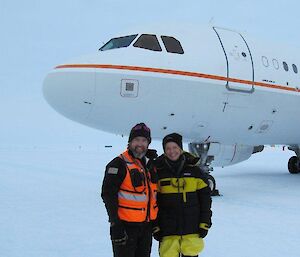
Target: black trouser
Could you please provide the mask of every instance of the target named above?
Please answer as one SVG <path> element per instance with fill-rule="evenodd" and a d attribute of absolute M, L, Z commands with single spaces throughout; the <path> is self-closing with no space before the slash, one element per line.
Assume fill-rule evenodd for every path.
<path fill-rule="evenodd" d="M 146 223 L 142 224 L 135 225 L 129 224 L 125 224 L 125 229 L 128 236 L 128 239 L 125 245 L 117 245 L 113 244 L 113 247 L 114 257 L 150 257 L 152 242 L 152 225 L 149 223 Z"/>

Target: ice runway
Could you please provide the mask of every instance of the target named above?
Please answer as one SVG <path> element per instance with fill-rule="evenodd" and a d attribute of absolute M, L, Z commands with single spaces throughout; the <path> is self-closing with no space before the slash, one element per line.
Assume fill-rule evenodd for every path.
<path fill-rule="evenodd" d="M 123 147 L 106 148 L 102 147 L 88 148 L 37 148 L 29 147 L 17 148 L 0 148 L 0 257 L 107 257 L 112 256 L 106 212 L 100 196 L 100 190 L 105 164 L 122 151 Z M 284 256 L 298 257 L 300 249 L 299 243 L 300 221 L 300 175 L 290 175 L 287 170 L 287 161 L 293 152 L 287 151 L 282 152 L 278 149 L 268 148 L 264 152 L 254 155 L 247 161 L 234 166 L 223 168 L 216 168 L 213 174 L 217 180 L 218 188 L 223 196 L 213 198 L 213 225 L 206 239 L 206 247 L 201 256 L 208 257 L 280 257 Z M 152 257 L 158 257 L 157 244 L 153 244 Z"/>

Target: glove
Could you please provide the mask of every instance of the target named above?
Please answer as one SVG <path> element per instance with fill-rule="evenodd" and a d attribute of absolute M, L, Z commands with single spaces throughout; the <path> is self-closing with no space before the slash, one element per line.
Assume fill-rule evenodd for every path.
<path fill-rule="evenodd" d="M 110 234 L 112 242 L 116 245 L 125 245 L 127 241 L 128 237 L 126 231 L 122 222 L 118 221 L 119 222 L 112 222 L 110 228 Z"/>
<path fill-rule="evenodd" d="M 154 149 L 148 149 L 146 153 L 146 157 L 151 160 L 152 160 L 158 157 L 157 151 Z"/>
<path fill-rule="evenodd" d="M 199 228 L 199 235 L 201 238 L 205 238 L 207 234 L 210 227 L 207 223 L 200 223 Z"/>
<path fill-rule="evenodd" d="M 153 227 L 152 232 L 153 237 L 155 240 L 160 242 L 162 238 L 160 228 L 158 226 L 154 226 L 156 227 Z"/>

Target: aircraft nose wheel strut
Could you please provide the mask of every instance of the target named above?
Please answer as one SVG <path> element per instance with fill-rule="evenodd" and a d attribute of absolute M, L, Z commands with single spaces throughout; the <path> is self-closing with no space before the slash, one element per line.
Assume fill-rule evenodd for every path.
<path fill-rule="evenodd" d="M 189 147 L 189 151 L 199 157 L 200 157 L 200 161 L 199 166 L 204 173 L 207 174 L 208 186 L 210 187 L 212 196 L 221 196 L 218 189 L 216 187 L 216 181 L 215 179 L 210 173 L 213 169 L 210 165 L 213 160 L 213 156 L 208 156 L 208 154 L 209 144 L 204 143 L 204 144 L 191 143 L 187 146 Z"/>

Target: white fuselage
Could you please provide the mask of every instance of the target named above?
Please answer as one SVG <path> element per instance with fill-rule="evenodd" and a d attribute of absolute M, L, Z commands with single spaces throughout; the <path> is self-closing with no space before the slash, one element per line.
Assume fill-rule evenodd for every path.
<path fill-rule="evenodd" d="M 296 112 L 300 107 L 300 91 L 297 87 L 300 81 L 300 72 L 296 73 L 293 69 L 292 64 L 300 68 L 300 60 L 295 57 L 295 52 L 288 56 L 283 49 L 271 49 L 263 47 L 236 32 L 219 28 L 209 27 L 174 31 L 165 31 L 161 29 L 147 31 L 139 31 L 140 34 L 156 34 L 162 48 L 161 52 L 138 48 L 131 45 L 127 47 L 98 52 L 93 55 L 83 57 L 75 61 L 58 66 L 46 77 L 44 84 L 44 95 L 51 106 L 66 117 L 91 127 L 117 134 L 127 135 L 134 124 L 144 122 L 151 127 L 153 138 L 161 138 L 170 132 L 179 132 L 187 142 L 216 142 L 228 145 L 263 145 L 272 144 L 295 145 L 300 144 L 300 134 L 298 130 L 300 122 Z M 161 35 L 172 36 L 179 40 L 184 50 L 184 54 L 169 53 L 164 49 Z M 287 63 L 289 70 L 284 71 L 283 62 Z"/>

